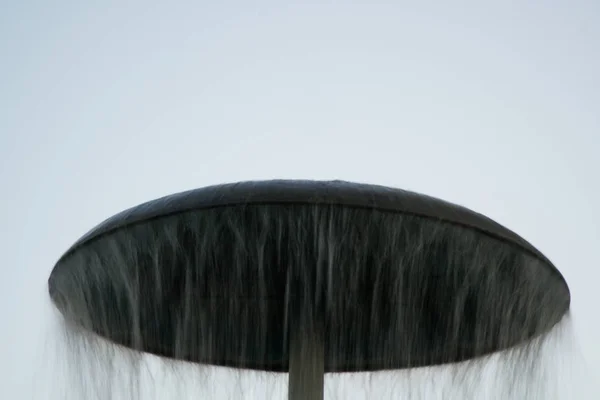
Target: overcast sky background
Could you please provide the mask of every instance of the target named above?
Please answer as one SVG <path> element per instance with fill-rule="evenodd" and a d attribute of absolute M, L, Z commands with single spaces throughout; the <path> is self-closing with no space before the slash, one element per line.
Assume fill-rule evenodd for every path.
<path fill-rule="evenodd" d="M 527 238 L 555 263 L 570 283 L 577 338 L 593 376 L 600 378 L 599 268 L 600 222 L 600 1 L 467 1 L 440 2 L 272 1 L 121 2 L 30 1 L 0 2 L 0 243 L 5 258 L 1 265 L 0 399 L 30 399 L 33 385 L 32 372 L 40 366 L 48 322 L 46 280 L 55 261 L 79 236 L 108 216 L 138 203 L 174 192 L 227 181 L 280 178 L 341 179 L 395 186 L 434 195 L 486 214 Z"/>

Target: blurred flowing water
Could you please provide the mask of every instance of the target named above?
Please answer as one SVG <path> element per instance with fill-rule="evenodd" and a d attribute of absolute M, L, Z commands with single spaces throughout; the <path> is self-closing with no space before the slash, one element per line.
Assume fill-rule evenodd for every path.
<path fill-rule="evenodd" d="M 559 315 L 564 299 L 556 295 L 557 280 L 540 261 L 494 239 L 468 229 L 421 218 L 364 210 L 309 206 L 245 206 L 176 215 L 129 227 L 98 239 L 64 260 L 64 273 L 52 275 L 54 303 L 63 315 L 56 314 L 50 361 L 57 378 L 45 389 L 64 399 L 287 399 L 287 366 L 290 331 L 301 329 L 293 324 L 299 312 L 310 320 L 324 315 L 325 364 L 328 371 L 350 371 L 325 375 L 325 399 L 566 399 L 569 395 L 574 348 L 570 314 Z M 550 331 L 532 339 L 535 332 Z M 488 355 L 496 348 L 505 350 Z"/>

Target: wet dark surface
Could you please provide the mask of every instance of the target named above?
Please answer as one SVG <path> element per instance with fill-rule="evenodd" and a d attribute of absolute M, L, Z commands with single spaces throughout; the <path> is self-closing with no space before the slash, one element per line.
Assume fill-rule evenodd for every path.
<path fill-rule="evenodd" d="M 105 222 L 78 242 L 58 263 L 49 280 L 50 296 L 64 315 L 113 342 L 161 356 L 208 364 L 284 372 L 288 369 L 289 331 L 302 329 L 298 321 L 316 321 L 323 326 L 326 372 L 397 369 L 457 362 L 512 347 L 550 330 L 569 309 L 569 290 L 557 270 L 527 242 L 486 218 L 457 206 L 416 194 L 385 188 L 338 183 L 314 183 L 311 196 L 310 183 L 277 182 L 270 184 L 245 184 L 216 188 L 179 195 L 136 208 Z"/>

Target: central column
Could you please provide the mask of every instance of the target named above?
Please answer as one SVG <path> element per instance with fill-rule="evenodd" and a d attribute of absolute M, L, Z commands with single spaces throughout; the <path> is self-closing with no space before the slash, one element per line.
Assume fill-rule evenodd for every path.
<path fill-rule="evenodd" d="M 290 325 L 289 372 L 289 377 L 288 400 L 322 400 L 324 396 L 324 336 L 321 318 L 310 312 L 311 315 L 298 315 Z"/>
<path fill-rule="evenodd" d="M 289 377 L 288 400 L 324 400 L 325 350 L 325 318 L 326 280 L 329 262 L 329 225 L 331 216 L 328 209 L 326 212 L 310 209 L 294 222 L 298 225 L 291 229 L 290 247 L 288 253 L 289 266 L 287 280 L 288 300 L 287 304 L 289 341 Z"/>

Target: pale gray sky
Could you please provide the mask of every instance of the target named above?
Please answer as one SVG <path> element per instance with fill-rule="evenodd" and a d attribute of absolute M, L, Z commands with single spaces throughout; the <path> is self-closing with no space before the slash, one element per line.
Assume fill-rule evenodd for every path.
<path fill-rule="evenodd" d="M 31 398 L 33 370 L 39 372 L 47 320 L 45 281 L 55 261 L 72 242 L 98 222 L 120 210 L 169 193 L 226 181 L 279 178 L 341 179 L 395 186 L 422 192 L 456 202 L 486 214 L 524 236 L 548 256 L 564 274 L 572 290 L 572 307 L 580 346 L 594 375 L 600 379 L 599 269 L 600 221 L 600 1 L 550 1 L 356 2 L 246 1 L 197 2 L 48 2 L 27 0 L 0 4 L 0 241 L 5 259 L 0 265 L 0 313 L 4 322 L 0 337 L 0 399 Z"/>

